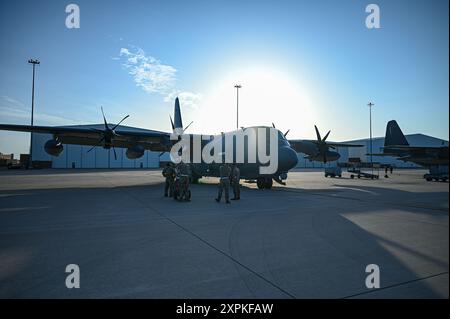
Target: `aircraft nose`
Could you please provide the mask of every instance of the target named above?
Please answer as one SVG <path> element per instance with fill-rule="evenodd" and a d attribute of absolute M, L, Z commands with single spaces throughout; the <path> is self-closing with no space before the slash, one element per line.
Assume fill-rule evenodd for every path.
<path fill-rule="evenodd" d="M 293 168 L 297 165 L 298 161 L 297 153 L 290 147 L 282 147 L 279 152 L 279 170 L 282 171 L 287 171 Z"/>

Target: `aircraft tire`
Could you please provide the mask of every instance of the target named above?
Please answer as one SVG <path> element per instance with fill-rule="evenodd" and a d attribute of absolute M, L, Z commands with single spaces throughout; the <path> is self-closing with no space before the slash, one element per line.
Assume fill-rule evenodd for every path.
<path fill-rule="evenodd" d="M 257 180 L 257 185 L 258 189 L 262 189 L 265 188 L 264 185 L 265 183 L 264 178 L 260 177 L 258 177 Z"/>
<path fill-rule="evenodd" d="M 193 184 L 197 184 L 199 183 L 199 179 L 202 177 L 195 175 L 193 175 L 192 178 L 192 182 Z"/>

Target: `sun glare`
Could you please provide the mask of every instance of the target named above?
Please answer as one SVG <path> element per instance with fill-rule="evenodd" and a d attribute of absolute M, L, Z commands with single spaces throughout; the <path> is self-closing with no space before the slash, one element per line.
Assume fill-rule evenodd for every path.
<path fill-rule="evenodd" d="M 272 122 L 283 132 L 290 129 L 290 136 L 299 138 L 311 131 L 314 116 L 313 107 L 306 88 L 298 79 L 284 72 L 276 70 L 260 68 L 254 68 L 232 73 L 216 81 L 211 81 L 210 88 L 206 93 L 196 115 L 197 129 L 211 133 L 220 133 L 220 131 L 228 131 L 236 129 L 236 84 L 243 85 L 239 92 L 239 126 L 265 125 L 270 126 Z"/>

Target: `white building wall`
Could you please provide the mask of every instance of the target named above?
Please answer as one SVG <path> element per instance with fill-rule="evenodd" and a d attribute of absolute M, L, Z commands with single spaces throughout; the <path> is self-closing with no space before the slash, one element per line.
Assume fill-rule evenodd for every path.
<path fill-rule="evenodd" d="M 39 161 L 50 161 L 52 160 L 52 156 L 46 153 L 44 149 L 45 142 L 52 138 L 52 134 L 43 134 L 33 133 L 33 143 L 32 156 L 32 160 Z"/>

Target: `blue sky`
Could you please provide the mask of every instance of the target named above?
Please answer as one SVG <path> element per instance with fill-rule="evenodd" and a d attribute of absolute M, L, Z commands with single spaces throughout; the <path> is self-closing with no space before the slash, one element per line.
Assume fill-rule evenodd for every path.
<path fill-rule="evenodd" d="M 448 140 L 449 85 L 448 0 L 424 1 L 376 1 L 381 11 L 381 29 L 365 28 L 366 6 L 372 1 L 232 1 L 74 1 L 80 8 L 80 29 L 67 29 L 65 25 L 67 1 L 18 1 L 0 3 L 0 119 L 1 123 L 28 124 L 31 95 L 31 66 L 26 63 L 29 58 L 38 58 L 42 63 L 37 68 L 35 110 L 35 125 L 55 125 L 101 123 L 100 105 L 104 107 L 109 121 L 114 122 L 130 113 L 126 125 L 169 131 L 174 96 L 181 95 L 184 122 L 194 121 L 190 132 L 215 133 L 235 128 L 235 91 L 232 84 L 238 82 L 244 85 L 240 92 L 240 125 L 269 125 L 272 121 L 282 130 L 290 129 L 289 138 L 315 138 L 313 124 L 317 124 L 322 131 L 332 130 L 330 140 L 349 140 L 368 136 L 368 101 L 374 102 L 373 117 L 374 136 L 383 136 L 387 120 L 396 119 L 405 133 L 423 133 Z M 0 132 L 0 153 L 27 153 L 29 136 L 24 133 Z"/>

